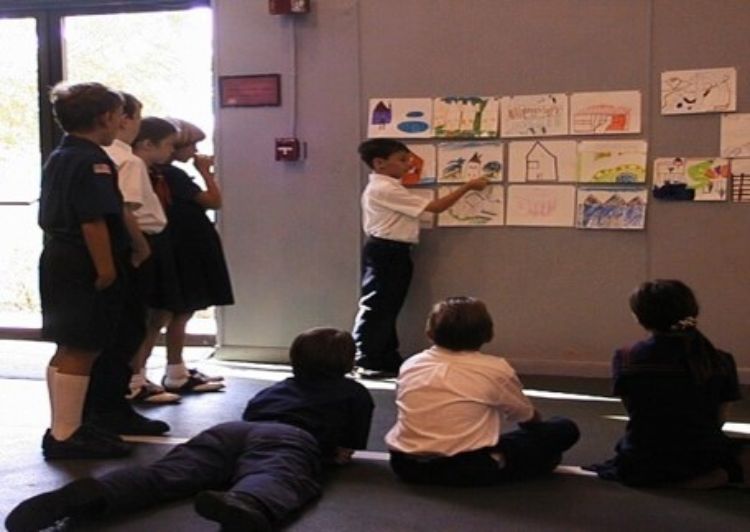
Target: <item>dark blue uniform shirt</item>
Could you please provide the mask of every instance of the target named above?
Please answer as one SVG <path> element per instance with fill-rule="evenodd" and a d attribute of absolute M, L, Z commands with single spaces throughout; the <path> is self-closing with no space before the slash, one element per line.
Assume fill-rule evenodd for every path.
<path fill-rule="evenodd" d="M 307 431 L 317 440 L 324 456 L 331 456 L 337 446 L 352 449 L 364 449 L 367 445 L 373 408 L 373 401 L 368 391 L 360 383 L 344 377 L 328 379 L 308 379 L 292 377 L 261 391 L 249 401 L 242 418 L 247 421 L 274 421 L 292 425 Z"/>
<path fill-rule="evenodd" d="M 81 229 L 81 224 L 99 219 L 104 219 L 108 227 L 113 252 L 118 255 L 129 247 L 129 240 L 122 216 L 123 200 L 117 184 L 117 171 L 115 165 L 100 146 L 88 140 L 67 134 L 50 156 L 43 168 L 39 212 L 39 225 L 45 232 L 47 238 L 58 239 L 81 246 L 85 245 Z"/>

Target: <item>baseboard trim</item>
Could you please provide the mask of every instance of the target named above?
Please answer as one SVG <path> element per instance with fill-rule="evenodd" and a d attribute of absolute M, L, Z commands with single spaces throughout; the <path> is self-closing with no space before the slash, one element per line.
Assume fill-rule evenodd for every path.
<path fill-rule="evenodd" d="M 231 346 L 217 346 L 214 357 L 219 360 L 248 362 L 263 363 L 278 363 L 289 364 L 288 348 L 278 347 Z"/>

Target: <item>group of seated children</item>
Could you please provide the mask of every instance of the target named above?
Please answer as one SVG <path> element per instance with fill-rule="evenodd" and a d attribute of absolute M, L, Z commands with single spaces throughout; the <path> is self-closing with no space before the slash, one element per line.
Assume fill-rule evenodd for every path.
<path fill-rule="evenodd" d="M 38 495 L 19 504 L 5 520 L 9 532 L 23 532 L 45 528 L 64 518 L 91 518 L 116 514 L 193 496 L 196 511 L 229 531 L 273 530 L 320 493 L 324 465 L 348 463 L 354 450 L 366 447 L 374 402 L 365 388 L 347 376 L 354 366 L 355 344 L 348 332 L 321 327 L 300 334 L 289 348 L 294 376 L 261 391 L 249 401 L 241 422 L 224 423 L 206 430 L 149 466 L 124 467 L 101 476 L 76 480 L 59 489 Z M 405 360 L 400 370 L 397 386 L 397 421 L 386 437 L 392 470 L 405 482 L 444 485 L 491 485 L 550 473 L 560 462 L 562 453 L 576 443 L 580 432 L 573 421 L 555 416 L 545 421 L 522 392 L 522 386 L 512 367 L 501 357 L 480 352 L 480 347 L 493 338 L 493 322 L 483 302 L 473 298 L 455 297 L 436 303 L 428 318 L 426 332 L 433 346 Z M 698 306 L 692 291 L 680 281 L 659 280 L 642 284 L 631 296 L 630 306 L 641 325 L 653 336 L 615 353 L 614 361 L 614 392 L 621 397 L 631 419 L 611 461 L 592 466 L 601 478 L 615 479 L 629 485 L 670 485 L 707 488 L 748 481 L 750 450 L 721 432 L 728 403 L 739 398 L 736 368 L 732 356 L 715 348 L 696 328 Z M 517 423 L 518 429 L 502 432 L 505 423 Z"/>

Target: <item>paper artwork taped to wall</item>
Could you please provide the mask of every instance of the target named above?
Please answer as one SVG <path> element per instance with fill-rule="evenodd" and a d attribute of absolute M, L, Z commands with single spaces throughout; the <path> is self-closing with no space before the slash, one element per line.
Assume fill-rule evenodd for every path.
<path fill-rule="evenodd" d="M 501 99 L 501 137 L 531 137 L 558 135 L 568 135 L 568 96 L 564 93 L 553 94 L 506 96 Z"/>
<path fill-rule="evenodd" d="M 384 137 L 393 138 L 427 138 L 432 136 L 432 100 L 428 98 L 370 98 L 368 117 L 368 138 Z"/>
<path fill-rule="evenodd" d="M 750 157 L 750 113 L 739 113 L 735 114 L 723 114 L 721 120 L 721 126 L 720 141 L 721 149 L 720 153 L 722 157 Z"/>
<path fill-rule="evenodd" d="M 737 74 L 735 68 L 717 68 L 712 69 L 673 71 L 666 71 L 661 74 L 661 113 L 666 115 L 736 111 L 736 80 Z"/>
<path fill-rule="evenodd" d="M 525 226 L 572 227 L 575 221 L 576 193 L 575 185 L 510 185 L 508 191 L 506 214 L 506 225 Z"/>
<path fill-rule="evenodd" d="M 508 178 L 510 182 L 573 182 L 577 180 L 577 145 L 576 141 L 540 140 L 534 141 L 512 141 L 509 145 Z"/>
<path fill-rule="evenodd" d="M 579 181 L 586 183 L 645 183 L 646 173 L 647 141 L 639 140 L 629 140 L 627 141 L 583 141 L 578 144 Z"/>
<path fill-rule="evenodd" d="M 614 91 L 610 92 L 599 92 L 573 93 L 570 98 L 570 134 L 595 134 L 600 135 L 637 133 L 641 131 L 641 96 L 640 91 Z"/>
<path fill-rule="evenodd" d="M 460 142 L 456 143 L 442 143 L 438 145 L 438 183 L 462 183 L 480 177 L 484 177 L 491 181 L 502 181 L 503 175 L 503 146 L 501 142 Z"/>
<path fill-rule="evenodd" d="M 425 211 L 419 216 L 420 227 L 423 229 L 432 229 L 435 225 L 435 214 Z M 430 188 L 411 188 L 410 192 L 431 201 L 435 198 L 435 190 Z"/>
<path fill-rule="evenodd" d="M 410 167 L 406 174 L 402 177 L 402 184 L 407 185 L 416 185 L 431 184 L 435 182 L 437 174 L 436 169 L 436 149 L 434 145 L 424 144 L 407 143 L 406 145 L 410 151 Z"/>
<path fill-rule="evenodd" d="M 473 190 L 468 192 L 452 207 L 438 215 L 438 226 L 503 226 L 504 207 L 503 186 L 499 185 L 490 185 L 481 191 Z M 440 198 L 458 188 L 453 186 L 441 186 L 438 193 Z"/>
<path fill-rule="evenodd" d="M 732 201 L 737 202 L 750 202 L 750 159 L 733 159 L 731 163 Z"/>
<path fill-rule="evenodd" d="M 661 200 L 682 201 L 726 201 L 728 193 L 728 179 L 730 172 L 728 160 L 720 158 L 705 158 L 693 157 L 687 158 L 676 157 L 672 158 L 658 158 L 654 160 L 652 189 L 654 197 Z"/>
<path fill-rule="evenodd" d="M 621 187 L 580 187 L 577 192 L 577 212 L 576 227 L 587 229 L 638 230 L 644 228 L 647 202 L 647 189 L 643 188 Z"/>
<path fill-rule="evenodd" d="M 499 108 L 499 99 L 495 97 L 463 96 L 440 97 L 434 100 L 433 127 L 435 137 L 444 138 L 493 138 L 498 136 Z"/>

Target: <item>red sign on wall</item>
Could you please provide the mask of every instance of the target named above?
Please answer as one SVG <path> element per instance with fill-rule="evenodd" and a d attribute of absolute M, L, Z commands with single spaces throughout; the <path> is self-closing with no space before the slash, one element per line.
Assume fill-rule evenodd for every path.
<path fill-rule="evenodd" d="M 225 76 L 219 78 L 220 107 L 281 106 L 280 74 L 264 74 L 259 75 Z"/>

